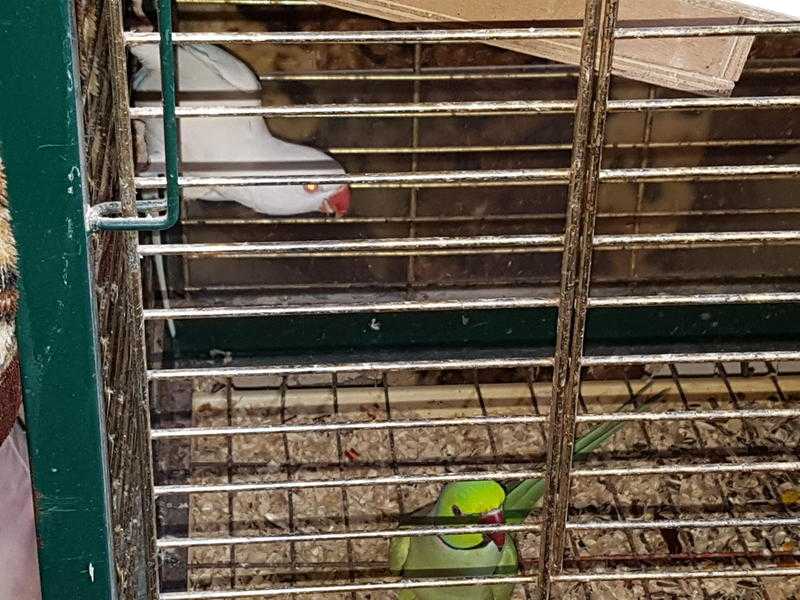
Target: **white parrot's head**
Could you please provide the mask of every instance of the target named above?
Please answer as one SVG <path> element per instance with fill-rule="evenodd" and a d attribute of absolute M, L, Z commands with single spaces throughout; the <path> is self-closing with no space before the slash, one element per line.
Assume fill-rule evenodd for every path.
<path fill-rule="evenodd" d="M 309 175 L 309 183 L 285 185 L 260 185 L 249 187 L 224 187 L 216 188 L 217 198 L 211 197 L 201 191 L 197 199 L 210 199 L 233 200 L 261 214 L 280 216 L 287 216 L 311 213 L 319 213 L 339 217 L 349 213 L 351 202 L 351 191 L 349 185 L 336 183 L 332 184 L 317 183 L 313 180 L 327 176 L 345 174 L 344 170 L 333 159 L 328 159 L 336 166 L 335 170 L 329 168 L 322 168 L 318 171 L 312 166 L 304 164 L 305 168 L 284 170 L 284 166 L 272 164 L 258 174 L 287 175 L 295 178 Z"/>
<path fill-rule="evenodd" d="M 316 148 L 282 140 L 273 136 L 262 116 L 187 117 L 180 120 L 181 158 L 184 175 L 215 177 L 231 177 L 286 176 L 294 181 L 288 185 L 274 185 L 187 187 L 183 194 L 189 199 L 237 202 L 261 214 L 287 216 L 318 212 L 338 216 L 346 215 L 350 209 L 351 195 L 349 186 L 342 184 L 319 184 L 320 179 L 343 176 L 347 172 L 337 160 Z M 207 44 L 180 45 L 177 49 L 179 106 L 208 106 L 260 107 L 262 95 L 261 81 L 251 68 L 225 49 Z M 161 104 L 161 87 L 159 50 L 157 44 L 132 45 L 131 50 L 141 64 L 132 82 L 137 106 L 157 106 Z M 144 117 L 143 122 L 148 167 L 141 173 L 164 175 L 164 136 L 161 117 Z"/>
<path fill-rule="evenodd" d="M 349 212 L 351 199 L 351 194 L 350 187 L 346 185 L 322 184 L 309 183 L 302 186 L 292 186 L 299 187 L 302 192 L 298 191 L 294 191 L 294 193 L 301 193 L 316 206 L 316 210 L 324 214 L 340 217 L 345 215 Z"/>
<path fill-rule="evenodd" d="M 272 138 L 258 148 L 261 156 L 268 155 L 270 160 L 259 164 L 253 174 L 260 175 L 265 174 L 290 177 L 295 180 L 300 179 L 300 184 L 277 186 L 256 186 L 247 193 L 241 193 L 235 199 L 260 213 L 278 215 L 293 215 L 314 212 L 340 217 L 349 213 L 351 201 L 351 191 L 348 185 L 340 183 L 318 183 L 318 181 L 333 177 L 337 179 L 347 174 L 345 169 L 335 158 L 313 147 L 301 145 Z M 226 152 L 235 154 L 244 150 L 241 146 L 228 149 Z M 303 182 L 304 176 L 308 176 L 308 182 Z"/>
<path fill-rule="evenodd" d="M 287 185 L 259 185 L 237 189 L 225 188 L 230 198 L 262 214 L 285 216 L 317 212 L 340 217 L 349 213 L 351 201 L 351 190 L 347 184 L 317 182 L 333 177 L 339 179 L 347 173 L 338 161 L 318 149 L 271 138 L 267 139 L 266 135 L 261 137 L 262 142 L 252 154 L 259 156 L 268 156 L 269 160 L 235 168 L 236 174 L 265 175 L 290 178 L 300 182 Z M 219 150 L 227 155 L 250 152 L 247 147 L 231 143 Z M 250 172 L 245 171 L 249 167 L 255 168 Z M 226 168 L 232 168 L 229 162 Z M 307 176 L 309 181 L 302 181 Z M 237 121 L 232 127 L 239 125 Z"/>

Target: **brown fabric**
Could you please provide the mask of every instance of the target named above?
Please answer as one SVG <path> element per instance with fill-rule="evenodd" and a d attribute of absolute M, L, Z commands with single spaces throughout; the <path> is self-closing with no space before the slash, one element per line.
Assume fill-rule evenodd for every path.
<path fill-rule="evenodd" d="M 12 230 L 8 202 L 5 173 L 2 163 L 0 161 L 0 325 L 2 325 L 0 333 L 0 445 L 5 441 L 18 415 L 22 397 L 21 393 L 20 370 L 14 337 L 14 322 L 18 300 L 17 281 L 17 252 Z"/>
<path fill-rule="evenodd" d="M 19 295 L 16 289 L 6 290 L 0 291 L 0 319 L 6 315 L 15 315 L 17 310 Z"/>
<path fill-rule="evenodd" d="M 20 371 L 18 357 L 15 356 L 11 362 L 0 376 L 0 445 L 6 439 L 12 429 L 18 414 L 22 399 L 21 392 Z"/>

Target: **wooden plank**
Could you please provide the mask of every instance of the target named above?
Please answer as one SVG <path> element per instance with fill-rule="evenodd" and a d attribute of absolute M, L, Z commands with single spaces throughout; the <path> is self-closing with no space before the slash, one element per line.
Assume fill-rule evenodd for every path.
<path fill-rule="evenodd" d="M 800 4 L 793 0 L 685 0 L 701 6 L 727 8 L 747 19 L 768 21 L 775 20 L 780 21 L 800 18 Z"/>
<path fill-rule="evenodd" d="M 699 39 L 621 40 L 617 43 L 614 72 L 625 77 L 681 90 L 712 95 L 729 95 L 741 74 L 753 41 L 752 37 L 716 37 Z M 582 19 L 584 4 L 581 0 L 558 1 L 506 0 L 490 3 L 468 0 L 320 0 L 324 4 L 398 22 L 468 22 L 574 20 Z M 771 20 L 782 18 L 777 11 L 772 11 L 744 2 L 731 2 L 720 0 L 662 0 L 646 3 L 629 1 L 621 3 L 621 21 L 661 21 L 712 20 L 719 24 L 739 23 L 744 17 Z M 579 53 L 579 40 L 533 40 L 491 43 L 500 47 L 570 64 L 577 64 Z"/>
<path fill-rule="evenodd" d="M 412 407 L 416 414 L 442 418 L 479 414 L 476 386 L 467 384 L 452 385 L 413 385 L 389 387 L 389 399 L 392 406 Z M 368 415 L 354 415 L 362 406 L 384 403 L 383 387 L 340 386 L 337 391 L 340 410 L 350 418 L 368 420 Z M 510 407 L 530 407 L 530 391 L 528 383 L 504 383 L 500 384 L 481 384 L 480 389 L 485 401 Z M 602 399 L 602 405 L 614 406 L 628 399 L 629 393 L 625 380 L 583 381 L 581 392 L 583 397 L 589 399 Z M 321 407 L 331 405 L 333 400 L 331 387 L 310 387 L 286 390 L 286 404 L 296 410 L 301 409 L 310 413 Z M 236 392 L 238 410 L 259 409 L 277 409 L 280 405 L 281 389 L 240 390 Z M 721 377 L 681 377 L 681 387 L 688 397 L 727 396 L 728 392 Z M 736 392 L 754 396 L 767 396 L 775 393 L 774 381 L 766 376 L 739 377 L 731 375 L 730 380 Z M 195 392 L 193 399 L 193 413 L 198 416 L 202 409 L 213 411 L 225 396 L 218 392 Z M 533 391 L 541 408 L 550 404 L 551 384 L 545 381 L 533 383 Z M 781 387 L 785 393 L 800 393 L 800 375 L 787 375 L 780 378 Z M 653 384 L 652 391 L 668 390 L 668 398 L 678 396 L 673 380 L 666 379 Z M 646 385 L 646 379 L 630 381 L 634 391 Z M 198 421 L 195 425 L 210 425 Z"/>

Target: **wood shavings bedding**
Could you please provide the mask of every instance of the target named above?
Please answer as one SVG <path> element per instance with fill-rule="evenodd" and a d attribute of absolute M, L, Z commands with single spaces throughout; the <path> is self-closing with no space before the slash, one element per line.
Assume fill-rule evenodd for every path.
<path fill-rule="evenodd" d="M 301 480 L 424 474 L 491 469 L 535 468 L 543 458 L 542 428 L 536 424 L 492 427 L 492 436 L 499 461 L 495 462 L 487 427 L 455 427 L 339 432 L 286 435 L 287 458 L 283 435 L 232 436 L 230 449 L 217 438 L 200 438 L 192 444 L 193 482 L 226 482 L 229 455 L 233 466 L 233 482 L 286 480 L 288 465 L 292 477 Z M 766 474 L 704 474 L 666 477 L 581 478 L 573 480 L 571 521 L 589 520 L 711 518 L 796 514 L 800 484 L 792 474 L 774 474 L 765 487 Z M 191 549 L 189 563 L 190 589 L 223 589 L 300 584 L 348 583 L 373 581 L 387 578 L 387 540 L 377 539 L 318 543 L 264 544 L 229 547 Z M 650 465 L 655 455 L 660 464 L 713 457 L 713 461 L 741 460 L 749 445 L 748 428 L 759 444 L 749 450 L 764 459 L 778 460 L 797 439 L 796 421 L 770 419 L 742 425 L 741 419 L 712 423 L 656 422 L 626 427 L 584 466 Z M 653 530 L 570 532 L 566 565 L 572 569 L 576 560 L 582 570 L 609 570 L 600 557 L 630 555 L 616 567 L 624 570 L 662 568 L 669 553 L 750 553 L 763 559 L 768 548 L 790 554 L 800 545 L 792 528 L 697 529 L 675 532 Z M 392 529 L 399 513 L 431 502 L 440 491 L 440 483 L 401 486 L 370 486 L 292 491 L 293 527 L 301 532 Z M 530 389 L 521 384 L 482 385 L 480 397 L 474 385 L 388 387 L 392 420 L 482 415 L 481 397 L 488 415 L 531 414 Z M 264 535 L 289 532 L 288 493 L 282 492 L 239 492 L 229 501 L 226 494 L 194 494 L 190 500 L 191 535 Z M 293 423 L 387 420 L 385 391 L 376 378 L 359 380 L 362 385 L 337 385 L 335 399 L 332 383 L 314 379 L 314 387 L 286 387 L 283 417 Z M 610 582 L 563 586 L 563 598 L 756 598 L 769 588 L 769 599 L 792 598 L 799 581 L 786 578 L 783 588 L 766 579 L 753 583 L 749 580 Z M 233 389 L 231 397 L 231 422 L 238 426 L 281 422 L 281 387 L 259 390 Z M 224 425 L 228 420 L 226 390 L 207 382 L 195 392 L 195 425 Z M 732 409 L 731 397 L 722 384 L 709 386 L 709 380 L 686 382 L 690 410 Z M 736 377 L 732 383 L 749 391 L 737 398 L 739 408 L 776 407 L 776 398 L 768 393 L 752 394 L 758 384 Z M 619 406 L 621 395 L 583 394 L 589 411 L 611 412 Z M 536 532 L 516 536 L 523 558 L 529 562 L 537 558 L 540 540 Z M 679 395 L 672 392 L 658 410 L 685 410 Z M 536 386 L 538 408 L 546 415 L 548 407 L 546 384 Z M 720 562 L 684 563 L 669 567 L 717 568 Z M 393 598 L 393 594 L 364 593 L 356 597 Z M 721 567 L 749 564 L 742 558 Z M 615 389 L 613 382 L 602 382 L 608 391 Z M 648 554 L 663 558 L 643 562 Z M 525 598 L 521 585 L 516 595 Z"/>

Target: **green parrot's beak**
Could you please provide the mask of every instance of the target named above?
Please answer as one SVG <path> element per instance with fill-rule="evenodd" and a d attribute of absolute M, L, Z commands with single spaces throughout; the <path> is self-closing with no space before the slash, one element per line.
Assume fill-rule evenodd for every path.
<path fill-rule="evenodd" d="M 503 525 L 505 522 L 505 517 L 502 509 L 498 509 L 485 513 L 480 517 L 479 524 L 484 525 Z M 506 533 L 502 531 L 493 531 L 484 533 L 485 538 L 493 542 L 498 548 L 502 549 L 506 541 Z"/>

